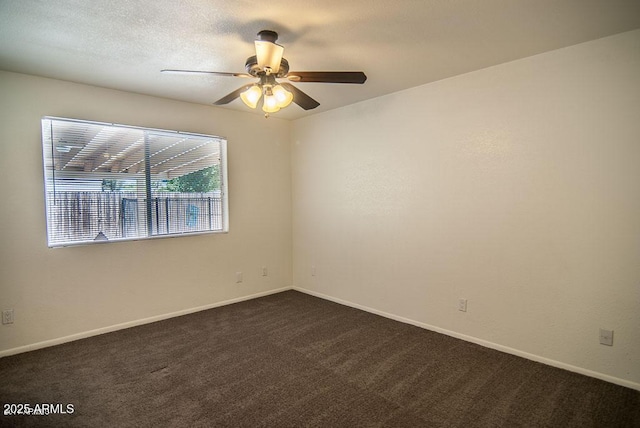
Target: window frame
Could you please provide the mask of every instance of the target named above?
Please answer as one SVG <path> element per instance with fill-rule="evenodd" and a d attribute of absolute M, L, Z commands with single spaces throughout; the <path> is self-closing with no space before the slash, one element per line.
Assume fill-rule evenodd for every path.
<path fill-rule="evenodd" d="M 43 157 L 44 210 L 46 226 L 46 240 L 49 248 L 57 248 L 84 245 L 101 244 L 113 242 L 134 241 L 215 234 L 225 234 L 229 232 L 228 174 L 227 138 L 215 135 L 122 124 L 52 116 L 43 116 L 41 120 L 41 141 Z M 51 233 L 52 221 L 50 217 L 50 186 L 55 186 L 54 135 L 50 135 L 49 141 L 45 141 L 45 127 L 48 121 L 61 121 L 73 123 L 128 129 L 170 136 L 190 137 L 216 139 L 219 149 L 219 170 L 221 217 L 221 229 L 215 230 L 206 230 L 186 231 L 169 233 L 144 235 L 140 234 L 132 237 L 114 237 L 107 240 L 99 240 L 95 239 L 59 242 L 51 242 Z M 131 178 L 135 173 L 128 174 L 124 177 L 117 177 L 117 173 L 104 173 L 96 174 L 97 179 L 109 176 L 124 180 Z M 148 222 L 146 211 L 143 215 L 143 221 Z M 51 151 L 50 159 L 47 159 L 47 149 Z M 145 174 L 144 181 L 149 180 L 149 174 Z M 208 213 L 208 217 L 211 222 L 212 213 Z M 138 190 L 137 195 L 142 195 Z M 169 195 L 173 192 L 165 192 Z M 148 151 L 144 156 L 148 156 Z"/>

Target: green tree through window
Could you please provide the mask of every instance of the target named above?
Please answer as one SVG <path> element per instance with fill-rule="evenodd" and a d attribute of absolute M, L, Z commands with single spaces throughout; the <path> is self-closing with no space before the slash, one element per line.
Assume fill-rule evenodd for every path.
<path fill-rule="evenodd" d="M 220 189 L 220 165 L 214 165 L 207 168 L 179 177 L 169 180 L 166 185 L 166 191 L 175 192 L 208 192 Z"/>

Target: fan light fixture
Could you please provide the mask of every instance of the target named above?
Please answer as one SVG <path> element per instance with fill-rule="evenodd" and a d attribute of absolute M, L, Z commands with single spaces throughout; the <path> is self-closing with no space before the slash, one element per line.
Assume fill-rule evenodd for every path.
<path fill-rule="evenodd" d="M 258 82 L 240 87 L 216 101 L 213 105 L 225 105 L 240 97 L 245 105 L 252 109 L 256 109 L 262 98 L 262 109 L 265 113 L 265 117 L 289 105 L 293 102 L 305 110 L 310 110 L 318 107 L 320 103 L 293 85 L 287 82 L 278 83 L 277 79 L 286 79 L 292 82 L 306 82 L 350 84 L 362 84 L 368 79 L 362 71 L 290 71 L 288 61 L 283 57 L 284 47 L 276 43 L 279 35 L 273 30 L 263 30 L 257 33 L 257 38 L 254 43 L 256 55 L 248 57 L 245 63 L 245 73 L 193 70 L 163 69 L 162 72 L 176 73 L 204 74 L 230 77 L 253 78 L 259 78 Z"/>
<path fill-rule="evenodd" d="M 293 100 L 293 94 L 280 85 L 278 84 L 274 85 L 259 83 L 251 86 L 239 95 L 244 104 L 253 109 L 257 107 L 260 98 L 263 98 L 262 106 L 262 110 L 267 113 L 274 113 L 290 105 Z"/>

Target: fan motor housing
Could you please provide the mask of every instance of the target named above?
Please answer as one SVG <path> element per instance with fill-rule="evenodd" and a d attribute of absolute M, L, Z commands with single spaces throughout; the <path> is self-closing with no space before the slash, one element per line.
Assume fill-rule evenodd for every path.
<path fill-rule="evenodd" d="M 251 75 L 255 77 L 259 77 L 262 75 L 266 74 L 266 72 L 263 68 L 259 66 L 257 60 L 257 56 L 248 57 L 245 64 L 245 70 Z M 284 77 L 289 71 L 289 66 L 288 61 L 282 57 L 279 70 L 275 77 L 280 78 Z"/>

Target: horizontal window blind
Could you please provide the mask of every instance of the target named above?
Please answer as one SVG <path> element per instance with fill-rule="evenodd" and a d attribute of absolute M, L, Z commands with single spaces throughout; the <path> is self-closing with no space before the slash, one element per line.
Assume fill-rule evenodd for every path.
<path fill-rule="evenodd" d="M 225 183 L 226 179 L 226 140 L 221 137 L 61 118 L 45 117 L 42 121 L 43 156 L 45 173 L 46 211 L 49 246 L 57 246 L 128 239 L 139 239 L 195 233 L 224 232 L 228 229 Z"/>

